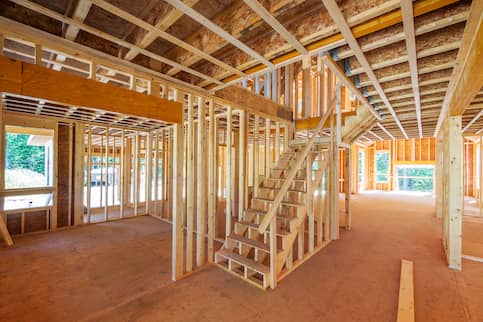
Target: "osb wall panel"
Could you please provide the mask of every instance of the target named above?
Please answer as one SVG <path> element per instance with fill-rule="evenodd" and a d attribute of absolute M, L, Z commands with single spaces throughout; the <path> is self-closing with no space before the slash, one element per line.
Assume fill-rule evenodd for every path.
<path fill-rule="evenodd" d="M 45 210 L 38 210 L 40 211 L 26 212 L 25 215 L 25 220 L 24 233 L 28 233 L 47 230 L 47 211 Z"/>
<path fill-rule="evenodd" d="M 57 204 L 57 227 L 63 227 L 68 226 L 69 204 L 69 170 L 70 166 L 69 161 L 69 151 L 70 147 L 69 138 L 69 126 L 59 124 L 58 131 L 58 178 L 57 185 L 58 183 Z"/>
<path fill-rule="evenodd" d="M 7 221 L 6 225 L 8 230 L 11 235 L 17 235 L 21 234 L 21 213 L 11 213 L 7 215 Z"/>

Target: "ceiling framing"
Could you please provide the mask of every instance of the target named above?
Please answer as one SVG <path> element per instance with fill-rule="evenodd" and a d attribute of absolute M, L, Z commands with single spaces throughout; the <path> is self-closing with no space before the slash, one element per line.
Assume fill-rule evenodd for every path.
<path fill-rule="evenodd" d="M 62 0 L 50 1 L 8 0 L 0 3 L 0 15 L 4 17 L 80 44 L 156 72 L 187 86 L 205 91 L 236 84 L 259 73 L 301 60 L 304 56 L 330 53 L 368 103 L 382 117 L 369 132 L 371 138 L 380 139 L 433 136 L 448 103 L 447 93 L 452 81 L 472 1 L 466 0 L 388 0 L 342 1 L 326 0 L 183 0 L 145 0 L 134 2 L 126 0 Z M 483 95 L 480 90 L 463 113 L 463 126 L 466 134 L 481 132 Z M 87 72 L 88 68 L 52 53 L 43 60 L 55 69 L 67 69 L 75 73 Z M 97 71 L 101 81 L 127 85 L 121 75 L 107 71 Z M 10 55 L 32 60 L 35 56 L 17 44 L 4 49 L 10 51 Z M 140 81 L 139 92 L 144 87 Z"/>

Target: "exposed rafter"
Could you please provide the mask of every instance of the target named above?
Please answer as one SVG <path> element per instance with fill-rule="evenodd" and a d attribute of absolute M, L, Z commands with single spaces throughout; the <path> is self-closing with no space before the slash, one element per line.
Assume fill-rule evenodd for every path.
<path fill-rule="evenodd" d="M 375 133 L 371 130 L 369 130 L 368 133 L 375 137 L 377 139 L 381 141 L 384 141 L 384 139 Z"/>
<path fill-rule="evenodd" d="M 167 13 L 159 19 L 159 21 L 153 26 L 159 30 L 165 31 L 172 25 L 182 17 L 183 13 L 173 8 Z M 136 42 L 137 46 L 144 49 L 150 46 L 158 37 L 157 32 L 153 31 L 149 31 L 145 34 L 144 34 L 140 40 Z M 131 49 L 125 54 L 124 59 L 131 60 L 135 58 L 139 53 L 136 49 Z M 200 0 L 184 0 L 185 4 L 189 6 L 194 6 Z"/>
<path fill-rule="evenodd" d="M 256 0 L 244 0 L 245 4 L 246 4 L 254 11 L 269 25 L 287 41 L 291 45 L 302 55 L 307 55 L 308 51 L 304 47 L 280 22 L 260 3 Z"/>
<path fill-rule="evenodd" d="M 53 50 L 79 57 L 86 60 L 93 59 L 100 64 L 105 64 L 108 66 L 117 66 L 122 70 L 127 70 L 133 73 L 138 73 L 150 76 L 176 84 L 185 91 L 190 92 L 195 92 L 201 94 L 208 94 L 205 90 L 196 86 L 197 85 L 187 83 L 181 80 L 119 58 L 112 56 L 100 51 L 63 38 L 38 29 L 34 28 L 4 17 L 0 17 L 0 29 L 5 36 L 10 36 L 14 37 L 35 43 L 41 44 Z"/>
<path fill-rule="evenodd" d="M 387 135 L 393 140 L 397 140 L 396 139 L 381 123 L 377 122 L 376 125 Z"/>
<path fill-rule="evenodd" d="M 409 138 L 391 105 L 384 92 L 378 80 L 358 43 L 353 34 L 351 29 L 347 23 L 335 1 L 336 0 L 322 0 L 330 15 L 338 27 L 360 63 L 364 68 L 368 76 L 379 95 L 385 104 L 389 112 L 393 117 L 405 138 Z"/>
<path fill-rule="evenodd" d="M 403 26 L 406 37 L 405 37 L 408 56 L 408 60 L 410 69 L 412 86 L 413 88 L 415 108 L 416 110 L 416 115 L 418 126 L 419 137 L 423 136 L 422 128 L 421 115 L 421 107 L 419 87 L 418 69 L 417 62 L 417 55 L 415 33 L 414 26 L 413 11 L 412 0 L 401 0 L 401 8 L 403 19 Z"/>
<path fill-rule="evenodd" d="M 92 2 L 89 0 L 79 0 L 72 16 L 72 18 L 80 22 L 83 22 L 87 16 L 89 12 L 92 5 Z M 66 28 L 65 33 L 65 38 L 74 42 L 80 30 L 77 26 L 69 24 Z"/>
<path fill-rule="evenodd" d="M 178 68 L 186 72 L 194 75 L 203 79 L 205 79 L 217 84 L 221 84 L 221 82 L 211 77 L 185 66 L 159 55 L 136 46 L 128 42 L 92 27 L 86 25 L 47 8 L 27 0 L 8 0 L 12 2 L 43 14 L 57 20 L 77 27 L 82 30 L 100 37 L 127 48 L 134 48 L 144 55 L 158 61 Z"/>
<path fill-rule="evenodd" d="M 326 55 L 322 57 L 322 61 L 331 69 L 347 88 L 349 88 L 351 91 L 372 114 L 379 120 L 381 120 L 381 117 L 360 91 L 352 82 L 346 75 L 344 71 L 333 61 L 333 59 Z"/>
<path fill-rule="evenodd" d="M 252 49 L 215 24 L 209 19 L 204 16 L 192 8 L 188 6 L 179 0 L 164 0 L 168 3 L 191 18 L 218 35 L 238 48 L 257 60 L 261 63 L 271 68 L 274 67 L 272 63 L 264 57 Z"/>
<path fill-rule="evenodd" d="M 154 34 L 154 35 L 170 42 L 178 46 L 199 56 L 212 63 L 241 76 L 245 76 L 245 74 L 241 72 L 237 69 L 211 56 L 183 41 L 162 30 L 123 10 L 111 4 L 104 0 L 91 0 L 93 4 L 94 4 L 111 13 L 118 16 L 123 19 Z"/>
<path fill-rule="evenodd" d="M 483 110 L 482 110 L 462 129 L 462 132 L 464 132 L 474 124 L 483 114 Z"/>
<path fill-rule="evenodd" d="M 482 25 L 483 17 L 483 1 L 473 1 L 470 10 L 469 16 L 465 26 L 462 42 L 456 61 L 456 68 L 454 68 L 448 88 L 438 120 L 434 135 L 437 136 L 440 130 L 444 120 L 448 114 L 454 116 L 462 114 L 473 98 L 480 90 L 483 85 L 483 74 L 481 71 L 481 62 L 483 59 L 483 29 Z"/>

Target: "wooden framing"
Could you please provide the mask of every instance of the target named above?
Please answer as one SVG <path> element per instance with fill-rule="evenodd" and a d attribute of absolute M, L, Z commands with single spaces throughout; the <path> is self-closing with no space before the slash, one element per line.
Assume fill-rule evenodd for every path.
<path fill-rule="evenodd" d="M 480 70 L 480 63 L 482 59 L 483 43 L 483 28 L 481 14 L 483 10 L 483 3 L 480 1 L 476 1 L 471 4 L 470 13 L 465 28 L 462 41 L 462 46 L 458 52 L 456 69 L 454 68 L 449 86 L 445 96 L 434 135 L 436 137 L 447 114 L 450 116 L 461 116 L 477 92 L 479 92 L 483 84 L 483 76 Z"/>
<path fill-rule="evenodd" d="M 273 67 L 273 64 L 266 59 L 262 56 L 247 46 L 234 37 L 229 33 L 219 27 L 201 14 L 179 0 L 164 0 L 174 7 L 196 21 L 203 26 L 207 28 L 213 32 L 239 49 L 245 52 L 265 65 L 269 67 Z"/>
<path fill-rule="evenodd" d="M 463 195 L 462 176 L 463 178 L 462 157 L 463 150 L 462 146 L 461 123 L 461 116 L 447 117 L 444 124 L 443 141 L 443 188 L 443 210 L 442 214 L 443 220 L 443 243 L 446 254 L 449 267 L 457 270 L 461 270 L 462 252 L 462 221 Z"/>
<path fill-rule="evenodd" d="M 373 85 L 385 104 L 387 109 L 394 119 L 396 123 L 405 137 L 409 138 L 398 118 L 384 92 L 377 78 L 358 43 L 353 33 L 337 5 L 335 0 L 322 0 L 333 20 L 335 21 L 358 60 L 361 64 L 366 72 Z"/>
<path fill-rule="evenodd" d="M 181 106 L 176 103 L 156 97 L 144 95 L 136 92 L 67 74 L 54 71 L 26 63 L 13 61 L 4 57 L 0 57 L 0 67 L 12 73 L 0 75 L 0 91 L 35 97 L 41 97 L 48 100 L 79 106 L 86 106 L 114 112 L 170 122 L 181 122 Z M 63 84 L 63 91 L 58 91 L 58 84 Z M 15 84 L 15 88 L 8 84 Z"/>
<path fill-rule="evenodd" d="M 419 88 L 418 68 L 417 63 L 417 54 L 415 36 L 413 16 L 413 8 L 412 1 L 408 0 L 401 0 L 401 10 L 403 18 L 404 33 L 406 34 L 406 44 L 408 55 L 409 64 L 411 76 L 411 80 L 414 96 L 419 137 L 423 137 L 421 117 L 421 102 Z"/>

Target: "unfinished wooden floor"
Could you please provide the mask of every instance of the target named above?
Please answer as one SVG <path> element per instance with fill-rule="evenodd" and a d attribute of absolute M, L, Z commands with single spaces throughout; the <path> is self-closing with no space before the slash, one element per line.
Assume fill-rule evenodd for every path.
<path fill-rule="evenodd" d="M 353 200 L 353 230 L 340 240 L 333 242 L 293 273 L 274 291 L 263 292 L 213 266 L 174 284 L 170 279 L 170 226 L 148 216 L 101 224 L 18 239 L 12 248 L 0 248 L 0 315 L 3 321 L 260 321 L 396 321 L 400 263 L 402 257 L 415 262 L 415 281 L 416 321 L 483 321 L 483 264 L 463 261 L 463 273 L 447 269 L 441 242 L 441 222 L 434 217 L 434 200 L 429 197 L 402 196 L 391 193 L 356 194 Z M 483 232 L 483 223 L 464 222 L 464 231 Z M 483 244 L 481 239 L 473 242 Z"/>

